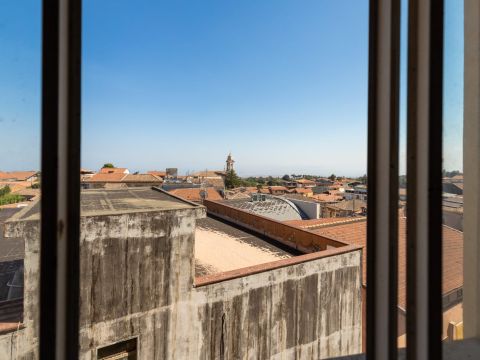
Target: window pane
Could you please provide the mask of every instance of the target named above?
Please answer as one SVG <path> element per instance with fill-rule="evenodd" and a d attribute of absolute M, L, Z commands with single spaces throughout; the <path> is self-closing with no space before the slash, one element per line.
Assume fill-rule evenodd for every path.
<path fill-rule="evenodd" d="M 325 358 L 361 352 L 366 259 L 359 250 L 366 246 L 366 186 L 368 62 L 368 1 L 264 0 L 255 2 L 205 1 L 200 2 L 170 1 L 88 1 L 84 1 L 83 77 L 81 289 L 80 352 L 86 356 L 127 356 L 124 344 L 134 338 L 138 358 L 177 359 L 293 356 Z"/>

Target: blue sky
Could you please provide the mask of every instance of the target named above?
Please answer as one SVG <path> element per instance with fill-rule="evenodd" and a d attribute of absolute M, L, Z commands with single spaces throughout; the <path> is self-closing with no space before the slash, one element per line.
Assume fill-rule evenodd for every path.
<path fill-rule="evenodd" d="M 368 56 L 368 0 L 235 0 L 176 1 L 84 0 L 82 166 L 97 170 L 105 161 L 140 171 L 177 166 L 181 172 L 208 169 L 222 169 L 229 150 L 233 154 L 239 175 L 281 175 L 285 173 L 303 173 L 360 175 L 366 172 Z M 40 1 L 25 0 L 20 2 L 0 2 L 0 170 L 39 168 L 40 141 Z M 446 44 L 455 51 L 447 51 L 446 62 L 453 70 L 446 73 L 448 88 L 453 94 L 446 103 L 447 135 L 451 131 L 448 156 L 445 151 L 446 168 L 461 168 L 461 69 L 462 57 L 458 43 L 462 12 L 454 8 L 455 0 L 448 0 Z"/>

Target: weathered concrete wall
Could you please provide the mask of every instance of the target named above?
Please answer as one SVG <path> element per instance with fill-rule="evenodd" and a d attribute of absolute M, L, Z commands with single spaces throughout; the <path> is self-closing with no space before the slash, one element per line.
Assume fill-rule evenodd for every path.
<path fill-rule="evenodd" d="M 360 250 L 315 260 L 196 288 L 192 300 L 197 304 L 201 327 L 199 359 L 317 359 L 357 353 L 362 351 L 362 320 Z"/>
<path fill-rule="evenodd" d="M 188 298 L 193 286 L 194 268 L 194 233 L 196 217 L 204 217 L 204 208 L 198 208 L 150 213 L 137 213 L 112 216 L 86 217 L 82 223 L 81 248 L 81 267 L 82 271 L 81 286 L 80 347 L 83 359 L 96 359 L 96 348 L 137 336 L 139 340 L 140 358 L 164 359 L 173 346 L 182 336 L 173 332 L 179 317 L 175 309 Z M 149 354 L 142 357 L 140 353 Z"/>
<path fill-rule="evenodd" d="M 204 216 L 204 208 L 193 208 L 81 218 L 81 288 L 80 345 L 81 359 L 96 359 L 97 348 L 135 337 L 138 339 L 138 359 L 315 359 L 361 352 L 361 250 L 346 251 L 292 265 L 254 273 L 194 288 L 194 231 L 196 218 Z M 25 280 L 25 329 L 0 337 L 0 359 L 15 359 L 17 347 L 20 359 L 34 359 L 38 358 L 38 260 L 38 222 L 19 222 L 12 231 L 26 239 Z"/>

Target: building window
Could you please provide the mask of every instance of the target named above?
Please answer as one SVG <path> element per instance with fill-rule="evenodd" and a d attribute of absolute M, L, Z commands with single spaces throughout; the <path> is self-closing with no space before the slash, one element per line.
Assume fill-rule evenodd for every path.
<path fill-rule="evenodd" d="M 97 356 L 98 359 L 111 360 L 137 360 L 137 338 L 127 340 L 104 347 L 98 349 Z"/>

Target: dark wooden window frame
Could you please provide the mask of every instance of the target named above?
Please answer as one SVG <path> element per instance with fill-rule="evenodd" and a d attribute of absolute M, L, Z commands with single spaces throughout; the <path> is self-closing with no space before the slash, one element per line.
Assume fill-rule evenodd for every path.
<path fill-rule="evenodd" d="M 81 68 L 81 0 L 43 0 L 42 99 L 42 182 L 40 308 L 40 359 L 78 359 L 79 299 L 80 154 Z M 441 359 L 441 208 L 443 37 L 443 0 L 409 0 L 408 71 L 408 152 L 407 156 L 408 206 L 407 245 L 408 249 L 407 320 L 408 359 Z M 393 359 L 396 355 L 397 240 L 398 164 L 398 135 L 400 0 L 370 0 L 369 104 L 368 129 L 368 180 L 371 191 L 368 197 L 369 220 L 367 227 L 368 260 L 367 327 L 367 359 Z"/>

